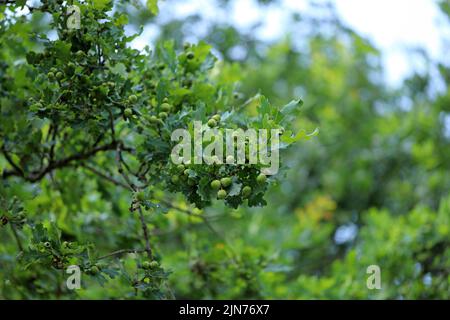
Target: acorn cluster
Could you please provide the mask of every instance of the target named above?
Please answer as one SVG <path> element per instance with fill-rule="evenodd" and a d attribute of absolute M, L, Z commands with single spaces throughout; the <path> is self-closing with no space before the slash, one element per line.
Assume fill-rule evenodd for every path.
<path fill-rule="evenodd" d="M 36 81 L 34 99 L 30 99 L 28 104 L 29 110 L 42 118 L 56 119 L 70 123 L 79 123 L 86 120 L 103 120 L 106 124 L 109 120 L 109 114 L 103 112 L 106 107 L 113 112 L 114 116 L 120 116 L 111 106 L 119 107 L 123 113 L 126 106 L 126 97 L 132 92 L 132 88 L 129 84 L 124 88 L 127 76 L 123 69 L 119 72 L 112 69 L 117 65 L 129 72 L 134 62 L 132 49 L 117 56 L 113 56 L 108 53 L 118 50 L 127 50 L 125 46 L 127 39 L 117 33 L 115 24 L 111 21 L 104 23 L 100 23 L 100 19 L 108 19 L 107 14 L 101 10 L 93 10 L 91 15 L 82 15 L 83 23 L 80 29 L 71 30 L 66 27 L 66 16 L 59 13 L 67 11 L 67 1 L 52 1 L 47 3 L 43 1 L 43 5 L 34 9 L 52 14 L 57 28 L 58 40 L 49 42 L 42 52 L 28 52 L 26 56 L 28 64 L 34 66 Z M 94 33 L 98 28 L 102 28 L 99 33 Z M 94 44 L 101 41 L 101 46 Z"/>
<path fill-rule="evenodd" d="M 182 192 L 190 202 L 195 204 L 199 208 L 209 205 L 212 199 L 223 200 L 227 206 L 236 207 L 247 199 L 250 206 L 264 204 L 263 196 L 267 187 L 267 176 L 261 172 L 258 167 L 250 164 L 239 165 L 229 163 L 208 165 L 202 164 L 189 164 L 171 165 L 168 188 L 172 191 Z"/>
<path fill-rule="evenodd" d="M 143 124 L 149 127 L 153 127 L 157 128 L 164 125 L 164 122 L 170 115 L 174 111 L 174 107 L 169 102 L 168 98 L 164 98 L 161 104 L 154 108 L 152 106 L 152 102 L 149 103 L 150 112 L 146 114 L 142 114 L 133 107 L 138 102 L 139 98 L 134 94 L 129 96 L 127 102 L 128 106 L 123 111 L 125 119 L 137 119 L 141 116 L 140 120 L 143 123 L 138 125 L 137 128 L 138 133 L 142 133 L 144 127 L 141 125 Z"/>
<path fill-rule="evenodd" d="M 228 195 L 227 190 L 232 184 L 232 178 L 230 177 L 224 177 L 219 180 L 220 179 L 215 179 L 211 181 L 210 185 L 213 190 L 217 190 L 217 199 L 221 199 L 221 200 L 225 199 Z M 241 196 L 245 199 L 249 197 L 252 193 L 252 187 L 248 185 L 245 185 L 241 190 Z M 261 173 L 257 176 L 256 181 L 259 185 L 263 185 L 266 183 L 267 179 L 266 175 L 265 175 Z"/>
<path fill-rule="evenodd" d="M 221 119 L 221 116 L 218 114 L 217 114 L 213 116 L 208 120 L 207 125 L 211 128 L 212 128 L 216 127 L 219 123 Z"/>
<path fill-rule="evenodd" d="M 152 261 L 144 261 L 141 266 L 143 270 L 154 270 L 160 267 L 158 261 L 154 260 Z"/>
<path fill-rule="evenodd" d="M 67 63 L 63 64 L 54 48 L 49 47 L 42 53 L 31 52 L 27 54 L 27 60 L 29 64 L 34 65 L 43 76 L 40 82 L 45 85 L 41 89 L 38 97 L 29 99 L 28 104 L 30 111 L 34 112 L 41 117 L 47 117 L 58 114 L 58 116 L 68 121 L 77 121 L 81 119 L 85 120 L 91 118 L 95 118 L 96 114 L 91 111 L 100 111 L 109 101 L 120 100 L 116 94 L 115 90 L 117 85 L 117 80 L 111 75 L 110 79 L 100 77 L 101 66 L 98 66 L 94 56 L 81 49 L 71 53 L 71 60 Z M 45 86 L 53 87 L 53 95 L 47 90 L 45 90 Z"/>

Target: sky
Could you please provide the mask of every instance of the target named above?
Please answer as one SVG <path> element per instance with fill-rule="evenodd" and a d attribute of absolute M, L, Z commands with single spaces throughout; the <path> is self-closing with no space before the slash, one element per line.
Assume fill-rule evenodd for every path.
<path fill-rule="evenodd" d="M 385 67 L 385 75 L 387 82 L 393 85 L 399 85 L 401 80 L 414 70 L 419 70 L 423 67 L 424 61 L 419 55 L 412 55 L 407 49 L 418 47 L 423 48 L 432 58 L 443 57 L 442 39 L 446 36 L 450 40 L 450 34 L 444 35 L 442 30 L 439 26 L 446 22 L 439 10 L 435 0 L 333 0 L 338 14 L 345 23 L 361 34 L 368 37 L 383 52 L 383 63 Z M 257 32 L 257 36 L 266 39 L 276 39 L 283 35 L 286 22 L 293 11 L 310 12 L 309 0 L 282 0 L 282 6 L 269 6 L 264 9 L 260 9 L 255 0 L 241 0 L 235 1 L 230 12 L 218 12 L 214 6 L 214 1 L 208 0 L 188 0 L 178 1 L 175 6 L 172 0 L 160 0 L 159 3 L 162 21 L 166 12 L 166 20 L 176 16 L 180 18 L 195 13 L 200 14 L 210 19 L 231 22 L 244 30 L 251 27 L 256 21 L 263 21 L 263 27 Z M 144 32 L 142 39 L 154 35 L 154 30 L 149 29 Z M 140 40 L 136 44 L 138 48 L 144 44 Z"/>
<path fill-rule="evenodd" d="M 406 48 L 419 47 L 425 48 L 429 55 L 434 58 L 442 57 L 443 49 L 441 45 L 444 36 L 439 25 L 445 22 L 434 0 L 336 0 L 335 4 L 339 14 L 347 24 L 372 39 L 376 46 L 380 48 L 385 56 L 384 62 L 387 72 L 387 77 L 390 82 L 397 83 L 414 68 L 420 68 L 422 60 L 407 55 Z"/>
<path fill-rule="evenodd" d="M 369 38 L 376 47 L 382 51 L 386 82 L 394 86 L 400 85 L 402 80 L 415 70 L 419 70 L 424 67 L 424 60 L 420 55 L 411 53 L 411 48 L 423 48 L 430 57 L 444 61 L 443 39 L 450 40 L 450 34 L 449 21 L 442 15 L 435 0 L 315 0 L 318 4 L 330 1 L 334 4 L 338 14 L 344 23 L 360 34 Z M 257 0 L 235 0 L 230 11 L 217 10 L 215 0 L 159 0 L 160 15 L 156 18 L 162 22 L 175 18 L 182 18 L 194 14 L 199 14 L 208 20 L 215 21 L 229 22 L 243 29 L 249 30 L 256 22 L 263 22 L 262 27 L 256 32 L 256 36 L 269 41 L 279 39 L 285 33 L 286 25 L 293 12 L 308 13 L 314 12 L 314 8 L 310 6 L 310 0 L 278 0 L 282 4 L 270 5 L 261 7 L 257 5 Z M 150 45 L 157 35 L 157 29 L 153 26 L 147 24 L 142 35 L 131 44 L 138 50 Z M 200 38 L 207 31 L 205 26 L 204 30 L 197 30 Z M 147 0 L 141 0 L 144 4 Z"/>

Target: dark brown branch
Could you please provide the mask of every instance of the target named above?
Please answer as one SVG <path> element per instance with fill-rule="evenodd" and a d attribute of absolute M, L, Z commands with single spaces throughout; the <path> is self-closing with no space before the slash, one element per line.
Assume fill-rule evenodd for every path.
<path fill-rule="evenodd" d="M 51 171 L 69 166 L 72 162 L 76 161 L 80 161 L 88 159 L 100 152 L 105 151 L 113 150 L 117 148 L 118 143 L 113 141 L 111 143 L 101 146 L 93 148 L 87 152 L 75 154 L 63 159 L 52 162 L 49 163 L 47 167 L 40 171 L 32 173 L 31 175 L 27 176 L 21 171 L 16 168 L 12 171 L 3 171 L 3 178 L 7 178 L 11 176 L 17 176 L 22 177 L 26 180 L 30 182 L 36 182 L 42 179 L 46 174 L 51 172 Z"/>
<path fill-rule="evenodd" d="M 2 153 L 4 154 L 5 158 L 9 164 L 13 167 L 18 174 L 20 176 L 24 176 L 23 170 L 16 164 L 14 162 L 7 151 L 6 150 L 4 146 L 2 146 Z"/>
<path fill-rule="evenodd" d="M 129 188 L 133 191 L 137 191 L 136 186 L 131 181 L 127 174 L 124 172 L 123 167 L 122 148 L 123 147 L 121 143 L 118 143 L 116 149 L 116 161 L 118 169 L 118 171 L 124 179 L 129 186 Z"/>
<path fill-rule="evenodd" d="M 143 231 L 145 242 L 145 250 L 147 253 L 149 259 L 152 260 L 153 260 L 153 256 L 152 251 L 150 246 L 149 233 L 147 225 L 145 221 L 145 218 L 143 214 L 142 208 L 139 205 L 138 211 L 141 224 Z"/>
<path fill-rule="evenodd" d="M 126 184 L 118 180 L 103 173 L 95 168 L 90 166 L 86 164 L 82 164 L 82 168 L 83 167 L 87 169 L 93 173 L 106 180 L 118 186 L 122 187 L 126 189 L 130 189 L 130 187 Z"/>
<path fill-rule="evenodd" d="M 145 250 L 139 249 L 121 249 L 105 255 L 98 258 L 97 260 L 100 260 L 105 259 L 111 257 L 128 253 L 140 253 L 145 252 Z"/>

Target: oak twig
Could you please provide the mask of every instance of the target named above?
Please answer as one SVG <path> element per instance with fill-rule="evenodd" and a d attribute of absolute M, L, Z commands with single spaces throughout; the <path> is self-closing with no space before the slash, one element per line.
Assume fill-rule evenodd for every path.
<path fill-rule="evenodd" d="M 145 241 L 145 250 L 150 260 L 153 260 L 153 256 L 152 251 L 150 245 L 149 234 L 147 225 L 145 221 L 145 218 L 143 214 L 142 208 L 139 206 L 138 210 L 139 216 L 141 223 L 142 228 Z"/>
<path fill-rule="evenodd" d="M 72 155 L 62 159 L 50 162 L 43 170 L 35 172 L 28 176 L 22 170 L 12 163 L 9 164 L 16 170 L 8 171 L 9 170 L 4 171 L 2 175 L 4 179 L 13 176 L 18 176 L 24 179 L 29 182 L 36 182 L 42 179 L 46 174 L 51 172 L 51 171 L 69 166 L 72 162 L 86 160 L 100 152 L 105 151 L 113 150 L 117 148 L 118 143 L 114 141 L 105 145 L 93 148 L 85 152 Z M 4 152 L 6 158 L 9 162 L 8 158 L 7 153 Z"/>
<path fill-rule="evenodd" d="M 107 258 L 116 256 L 128 253 L 140 253 L 145 252 L 145 250 L 139 249 L 121 249 L 108 254 L 102 256 L 97 259 L 100 260 L 105 259 Z"/>
<path fill-rule="evenodd" d="M 15 239 L 17 243 L 19 250 L 23 252 L 24 250 L 23 251 L 23 246 L 22 244 L 19 236 L 16 229 L 12 223 L 10 223 L 11 229 L 13 233 Z"/>

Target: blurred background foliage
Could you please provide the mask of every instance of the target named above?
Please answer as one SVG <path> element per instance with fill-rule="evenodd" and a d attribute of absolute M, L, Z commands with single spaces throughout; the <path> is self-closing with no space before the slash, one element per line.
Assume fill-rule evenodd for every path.
<path fill-rule="evenodd" d="M 313 139 L 300 143 L 282 158 L 290 166 L 268 192 L 268 206 L 261 208 L 231 210 L 218 203 L 199 213 L 208 218 L 209 225 L 201 219 L 176 210 L 152 216 L 150 223 L 153 243 L 164 267 L 170 270 L 169 286 L 176 298 L 347 299 L 446 299 L 450 298 L 450 93 L 450 66 L 447 61 L 434 61 L 425 56 L 429 70 L 411 74 L 399 88 L 393 88 L 385 82 L 380 52 L 371 42 L 343 24 L 330 5 L 318 5 L 319 16 L 305 12 L 293 15 L 283 38 L 269 42 L 256 38 L 251 31 L 243 31 L 235 26 L 194 15 L 178 21 L 168 12 L 159 12 L 164 19 L 157 19 L 137 1 L 121 1 L 116 10 L 128 12 L 131 31 L 144 24 L 158 30 L 155 43 L 172 38 L 178 48 L 185 40 L 202 39 L 211 44 L 220 60 L 216 69 L 218 78 L 239 82 L 239 91 L 244 99 L 260 91 L 276 105 L 284 105 L 293 98 L 301 97 L 305 103 L 295 126 L 311 130 L 319 126 L 320 134 Z M 53 180 L 44 180 L 38 185 L 15 186 L 17 194 L 21 194 L 30 215 L 43 215 L 55 221 L 64 232 L 81 242 L 92 242 L 106 252 L 117 247 L 128 247 L 139 238 L 139 225 L 127 210 L 130 194 L 80 170 L 72 171 L 66 169 L 55 172 Z M 16 247 L 9 233 L 0 232 L 0 298 L 50 298 L 75 296 L 81 298 L 133 298 L 126 281 L 110 281 L 101 286 L 87 279 L 83 288 L 75 293 L 48 293 L 60 276 L 49 270 L 46 278 L 36 280 L 34 294 L 27 296 L 25 288 L 15 287 L 12 275 L 22 275 L 13 263 Z M 366 267 L 380 265 L 382 290 L 369 290 L 366 286 Z M 226 14 L 233 1 L 217 0 L 217 13 Z M 435 91 L 432 87 L 437 78 L 445 84 L 444 90 Z M 449 2 L 440 1 L 442 12 L 450 17 Z M 261 7 L 277 6 L 277 1 L 259 0 Z M 35 17 L 35 25 L 43 28 L 45 17 Z M 133 254 L 120 258 L 127 263 L 133 263 Z M 180 1 L 164 0 L 174 6 L 180 5 Z M 179 208 L 187 208 L 179 197 Z"/>

